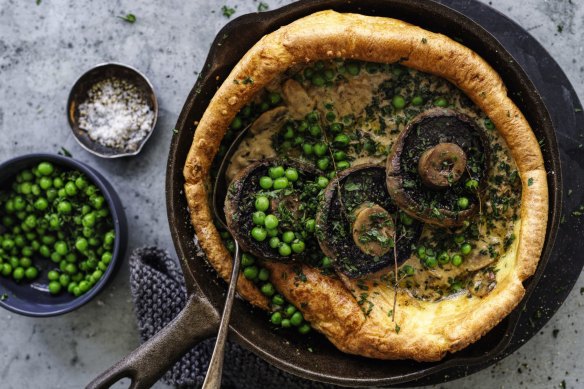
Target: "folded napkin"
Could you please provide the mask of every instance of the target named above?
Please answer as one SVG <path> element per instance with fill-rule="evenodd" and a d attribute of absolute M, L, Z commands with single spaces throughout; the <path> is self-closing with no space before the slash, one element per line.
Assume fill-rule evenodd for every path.
<path fill-rule="evenodd" d="M 187 295 L 182 270 L 167 252 L 154 247 L 135 249 L 130 258 L 130 282 L 133 301 L 142 343 L 146 341 L 172 320 L 185 305 Z M 315 389 L 334 388 L 331 386 L 301 379 L 275 368 L 253 354 L 234 343 L 228 343 L 225 353 L 222 387 L 239 389 L 252 388 L 306 388 Z M 182 388 L 196 388 L 202 385 L 214 345 L 215 339 L 209 339 L 194 347 L 176 363 L 172 367 L 162 378 L 167 383 Z"/>

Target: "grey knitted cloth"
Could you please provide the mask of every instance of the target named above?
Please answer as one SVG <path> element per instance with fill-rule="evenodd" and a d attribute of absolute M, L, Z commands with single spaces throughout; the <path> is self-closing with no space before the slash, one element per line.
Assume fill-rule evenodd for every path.
<path fill-rule="evenodd" d="M 181 269 L 167 252 L 153 247 L 135 249 L 130 258 L 130 279 L 131 291 L 142 343 L 155 334 L 175 317 L 185 305 L 187 294 Z M 229 343 L 226 349 L 223 377 L 223 387 L 241 389 L 254 388 L 306 388 L 315 389 L 334 388 L 331 386 L 303 380 L 282 371 L 270 365 L 252 353 L 233 343 Z M 164 382 L 182 388 L 196 388 L 202 385 L 214 344 L 214 339 L 209 339 L 196 346 L 176 363 L 163 377 Z"/>

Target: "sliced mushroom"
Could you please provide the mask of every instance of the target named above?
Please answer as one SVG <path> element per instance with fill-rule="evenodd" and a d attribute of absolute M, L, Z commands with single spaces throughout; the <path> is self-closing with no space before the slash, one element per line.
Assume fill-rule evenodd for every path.
<path fill-rule="evenodd" d="M 481 195 L 486 186 L 489 163 L 489 148 L 486 136 L 470 118 L 451 109 L 434 108 L 415 117 L 397 139 L 387 160 L 387 187 L 391 196 L 401 209 L 416 219 L 432 224 L 444 227 L 452 227 L 461 225 L 479 210 Z M 471 180 L 476 180 L 478 185 L 472 186 L 465 184 Z"/>
<path fill-rule="evenodd" d="M 258 182 L 261 177 L 268 175 L 268 169 L 273 166 L 295 167 L 299 174 L 299 178 L 295 185 L 306 182 L 312 182 L 316 176 L 316 171 L 311 167 L 299 161 L 288 159 L 284 160 L 272 158 L 253 163 L 238 173 L 228 187 L 224 210 L 229 231 L 238 242 L 243 250 L 264 259 L 283 261 L 299 259 L 299 253 L 284 258 L 269 246 L 269 239 L 260 242 L 251 237 L 251 231 L 254 227 L 252 214 L 256 211 L 255 204 L 256 195 L 260 189 Z M 296 188 L 282 190 L 273 194 L 278 200 L 272 201 L 266 213 L 275 213 L 282 209 L 280 205 L 285 207 L 292 206 L 296 203 L 299 195 Z M 310 252 L 317 248 L 318 244 L 315 239 L 311 238 L 305 241 L 306 247 L 306 252 Z M 305 215 L 311 217 L 316 215 Z"/>
<path fill-rule="evenodd" d="M 395 233 L 394 223 L 390 214 L 383 208 L 376 204 L 367 203 L 360 206 L 354 211 L 355 219 L 352 229 L 353 240 L 357 246 L 363 253 L 374 256 L 381 256 L 389 252 L 394 245 Z"/>
<path fill-rule="evenodd" d="M 437 189 L 446 188 L 459 181 L 465 171 L 467 161 L 465 153 L 457 144 L 451 143 L 440 143 L 435 146 L 428 149 L 423 153 L 419 160 L 418 167 L 418 173 L 423 183 L 428 186 Z"/>
<path fill-rule="evenodd" d="M 289 79 L 283 83 L 282 90 L 283 98 L 286 103 L 291 119 L 300 120 L 304 119 L 306 115 L 315 109 L 316 103 L 307 93 L 303 87 L 296 81 L 292 79 Z"/>
<path fill-rule="evenodd" d="M 404 261 L 410 256 L 412 243 L 418 240 L 422 225 L 408 217 L 406 226 L 401 220 L 399 210 L 388 194 L 385 184 L 385 168 L 374 165 L 360 165 L 341 172 L 326 188 L 317 215 L 317 237 L 322 251 L 331 258 L 337 271 L 353 278 L 378 271 L 393 264 L 395 260 L 393 246 L 396 245 L 397 258 L 398 264 Z"/>
<path fill-rule="evenodd" d="M 496 279 L 496 275 L 493 270 L 487 269 L 489 270 L 478 271 L 473 277 L 469 284 L 468 288 L 471 294 L 478 297 L 485 297 L 489 293 L 495 288 L 497 283 Z"/>

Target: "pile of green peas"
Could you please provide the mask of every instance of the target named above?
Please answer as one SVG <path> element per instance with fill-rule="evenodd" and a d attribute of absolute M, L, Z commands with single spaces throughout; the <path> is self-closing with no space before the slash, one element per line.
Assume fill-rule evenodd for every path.
<path fill-rule="evenodd" d="M 273 324 L 285 328 L 296 327 L 299 333 L 305 334 L 311 331 L 311 327 L 309 323 L 305 321 L 301 312 L 292 304 L 287 302 L 283 296 L 277 292 L 273 284 L 269 281 L 270 275 L 270 271 L 264 267 L 251 255 L 247 253 L 243 253 L 241 259 L 241 270 L 245 278 L 255 283 L 259 288 L 262 294 L 271 298 L 271 304 L 272 312 L 270 320 Z M 224 231 L 221 235 L 228 250 L 232 253 L 234 252 L 234 243 L 228 232 Z"/>
<path fill-rule="evenodd" d="M 263 242 L 269 237 L 269 246 L 283 257 L 287 257 L 293 254 L 299 254 L 305 251 L 306 245 L 304 240 L 307 234 L 313 234 L 316 228 L 316 223 L 314 218 L 307 219 L 304 223 L 304 231 L 283 230 L 280 225 L 281 220 L 273 213 L 267 213 L 270 208 L 270 200 L 261 190 L 256 197 L 254 205 L 256 211 L 252 214 L 252 218 L 254 225 L 250 233 L 252 238 L 259 242 Z M 286 168 L 282 166 L 273 166 L 268 169 L 268 175 L 260 177 L 258 182 L 260 187 L 263 191 L 284 190 L 292 187 L 300 178 L 297 169 L 290 167 Z"/>
<path fill-rule="evenodd" d="M 39 276 L 39 261 L 51 261 L 49 265 L 54 266 L 47 274 L 49 293 L 56 295 L 65 290 L 76 296 L 80 296 L 92 288 L 102 277 L 112 259 L 112 253 L 115 237 L 112 220 L 105 199 L 98 188 L 90 182 L 83 173 L 73 170 L 64 170 L 48 162 L 42 162 L 32 168 L 21 171 L 6 190 L 0 191 L 0 273 L 5 277 L 11 277 L 16 281 L 33 280 Z"/>
<path fill-rule="evenodd" d="M 436 252 L 433 248 L 422 246 L 418 246 L 416 252 L 418 257 L 423 265 L 428 268 L 434 268 L 439 265 L 445 265 L 449 263 L 457 267 L 461 266 L 464 261 L 464 257 L 468 256 L 472 251 L 472 245 L 468 242 L 466 242 L 464 236 L 460 235 L 456 235 L 454 238 L 454 242 L 458 248 L 458 252 L 451 253 L 444 251 Z"/>

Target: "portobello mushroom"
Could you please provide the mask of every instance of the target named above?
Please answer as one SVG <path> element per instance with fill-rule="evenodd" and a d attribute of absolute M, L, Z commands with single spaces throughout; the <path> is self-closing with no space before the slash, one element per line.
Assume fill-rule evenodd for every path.
<path fill-rule="evenodd" d="M 296 160 L 271 158 L 256 162 L 241 170 L 234 178 L 228 188 L 224 208 L 228 229 L 243 249 L 259 258 L 277 261 L 287 261 L 302 258 L 318 251 L 318 244 L 314 236 L 314 229 L 306 226 L 309 219 L 314 222 L 320 189 L 315 181 L 316 169 Z M 270 168 L 281 167 L 282 176 L 288 184 L 285 188 L 276 188 L 276 179 L 269 179 L 270 185 L 261 185 L 260 179 L 270 177 Z M 284 171 L 291 168 L 297 172 L 295 178 L 288 180 Z M 293 238 L 288 242 L 281 238 L 285 232 L 293 232 Z M 258 209 L 258 200 L 261 196 L 264 201 Z"/>
<path fill-rule="evenodd" d="M 422 224 L 401 212 L 389 196 L 385 183 L 385 168 L 367 163 L 343 171 L 327 186 L 317 214 L 317 237 L 322 251 L 331 259 L 336 270 L 353 279 L 377 271 L 394 264 L 394 245 L 397 253 L 398 264 L 403 263 L 410 255 L 412 245 L 418 238 L 421 232 Z"/>
<path fill-rule="evenodd" d="M 489 163 L 489 148 L 486 136 L 468 116 L 449 109 L 435 108 L 422 113 L 413 119 L 397 139 L 387 160 L 387 187 L 390 195 L 400 208 L 414 218 L 435 225 L 446 227 L 460 226 L 468 219 L 479 211 L 482 191 L 486 188 Z"/>

